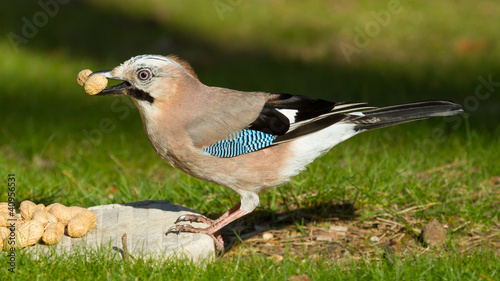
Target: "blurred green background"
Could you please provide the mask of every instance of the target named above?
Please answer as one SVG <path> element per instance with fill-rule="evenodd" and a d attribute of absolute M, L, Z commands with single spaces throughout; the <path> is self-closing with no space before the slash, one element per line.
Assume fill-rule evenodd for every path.
<path fill-rule="evenodd" d="M 500 201 L 500 0 L 382 1 L 359 0 L 315 1 L 253 0 L 168 1 L 164 0 L 70 0 L 3 1 L 0 6 L 0 186 L 6 186 L 8 174 L 16 174 L 16 203 L 29 199 L 37 203 L 88 206 L 147 200 L 168 200 L 195 210 L 212 218 L 218 217 L 240 199 L 228 189 L 197 180 L 167 165 L 154 153 L 143 131 L 139 113 L 127 97 L 90 97 L 76 82 L 76 74 L 83 69 L 100 70 L 112 68 L 133 56 L 146 53 L 178 55 L 191 63 L 202 82 L 208 85 L 251 91 L 281 92 L 313 96 L 334 101 L 367 101 L 375 107 L 428 99 L 452 100 L 463 105 L 467 114 L 457 118 L 436 118 L 365 133 L 337 146 L 286 185 L 263 193 L 257 210 L 223 229 L 225 242 L 237 241 L 234 231 L 256 239 L 237 242 L 243 247 L 228 247 L 229 253 L 241 253 L 221 259 L 209 266 L 196 268 L 167 263 L 125 264 L 85 254 L 57 259 L 50 256 L 29 260 L 20 256 L 14 280 L 50 277 L 118 280 L 155 278 L 159 280 L 192 279 L 193 274 L 204 280 L 292 280 L 290 275 L 306 273 L 312 280 L 400 279 L 435 280 L 493 280 L 498 274 Z M 420 229 L 435 217 L 447 227 L 448 242 L 443 250 L 429 251 L 402 225 L 404 221 L 397 213 L 402 214 L 411 227 Z M 259 244 L 259 230 L 268 225 L 279 239 L 300 231 L 306 243 L 275 245 L 285 253 L 283 262 L 274 262 L 266 253 L 268 241 Z M 326 244 L 343 246 L 341 258 L 322 243 L 308 244 L 313 229 L 328 229 L 330 224 L 349 225 L 349 234 Z M 375 226 L 379 218 L 389 218 L 401 226 L 395 230 L 406 236 L 395 245 L 397 259 L 394 263 L 389 230 Z M 367 234 L 361 240 L 351 234 L 351 225 Z M 8 200 L 7 188 L 0 188 L 0 203 Z M 372 235 L 379 235 L 381 241 L 376 245 L 368 241 Z M 364 222 L 374 222 L 375 228 L 365 228 Z"/>
<path fill-rule="evenodd" d="M 125 98 L 87 96 L 75 81 L 78 71 L 87 68 L 94 70 L 109 69 L 137 54 L 175 54 L 190 62 L 204 84 L 230 88 L 309 95 L 335 101 L 366 101 L 376 106 L 430 99 L 452 100 L 464 105 L 469 118 L 443 122 L 443 119 L 408 125 L 402 129 L 387 129 L 402 135 L 381 138 L 391 144 L 410 141 L 424 133 L 427 139 L 436 125 L 444 126 L 446 133 L 470 142 L 478 135 L 478 146 L 496 147 L 500 133 L 500 45 L 500 2 L 493 0 L 470 1 L 450 0 L 436 2 L 426 1 L 237 1 L 221 0 L 211 1 L 109 0 L 53 1 L 0 1 L 0 35 L 0 117 L 3 124 L 0 128 L 0 169 L 3 175 L 15 172 L 19 181 L 18 200 L 29 198 L 41 202 L 91 205 L 124 201 L 168 198 L 182 204 L 192 194 L 180 193 L 184 185 L 204 185 L 170 168 L 155 155 L 144 134 L 138 113 Z M 497 82 L 476 92 L 481 83 L 481 77 Z M 210 189 L 223 190 L 210 186 L 197 189 L 198 194 L 210 196 Z M 112 123 L 111 129 L 105 132 L 99 127 L 103 119 Z M 203 200 L 189 206 L 207 211 Z M 451 159 L 464 151 L 448 152 Z M 366 137 L 352 143 L 358 147 Z M 0 193 L 0 200 L 6 201 L 6 193 Z M 381 132 L 373 134 L 374 138 L 384 136 Z M 224 202 L 217 214 L 225 208 Z"/>

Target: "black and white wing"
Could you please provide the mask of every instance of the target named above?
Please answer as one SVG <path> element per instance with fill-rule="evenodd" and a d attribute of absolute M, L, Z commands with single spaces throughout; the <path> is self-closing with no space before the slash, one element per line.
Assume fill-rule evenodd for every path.
<path fill-rule="evenodd" d="M 332 102 L 310 97 L 285 94 L 271 94 L 267 102 L 263 108 L 258 118 L 245 129 L 226 140 L 222 140 L 210 146 L 203 148 L 203 152 L 220 157 L 232 157 L 252 152 L 285 142 L 308 136 L 328 137 L 330 139 L 320 140 L 326 144 L 325 149 L 329 149 L 334 145 L 360 132 L 431 117 L 440 116 L 456 115 L 462 113 L 460 105 L 447 101 L 425 101 L 380 108 L 369 106 L 365 103 L 347 102 Z M 328 128 L 328 134 L 315 134 Z"/>

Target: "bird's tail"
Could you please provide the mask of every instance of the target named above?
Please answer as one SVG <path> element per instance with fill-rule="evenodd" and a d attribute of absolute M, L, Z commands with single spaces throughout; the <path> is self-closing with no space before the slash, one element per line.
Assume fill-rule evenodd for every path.
<path fill-rule="evenodd" d="M 464 113 L 460 105 L 449 101 L 423 101 L 421 102 L 417 102 L 398 105 L 374 109 L 362 112 L 363 116 L 359 116 L 355 121 L 356 125 L 355 129 L 360 130 L 370 130 L 413 121 L 433 117 L 458 115 Z"/>

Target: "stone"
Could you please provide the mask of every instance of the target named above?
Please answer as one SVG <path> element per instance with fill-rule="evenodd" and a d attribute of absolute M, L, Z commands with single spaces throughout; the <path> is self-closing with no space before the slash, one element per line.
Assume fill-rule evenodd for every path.
<path fill-rule="evenodd" d="M 264 241 L 268 241 L 274 238 L 274 235 L 271 233 L 267 232 L 262 235 L 262 238 Z"/>
<path fill-rule="evenodd" d="M 436 246 L 440 246 L 446 242 L 446 230 L 442 224 L 436 219 L 434 219 L 426 225 L 422 230 L 422 238 L 425 244 L 426 244 L 432 247 Z"/>
<path fill-rule="evenodd" d="M 333 225 L 329 227 L 329 231 L 333 231 L 339 233 L 337 234 L 345 235 L 347 233 L 348 229 L 348 227 L 346 226 Z"/>
<path fill-rule="evenodd" d="M 151 258 L 163 260 L 174 258 L 186 258 L 196 262 L 211 260 L 215 257 L 215 246 L 212 238 L 208 235 L 195 233 L 171 233 L 166 237 L 165 232 L 174 225 L 179 216 L 189 214 L 198 214 L 190 209 L 172 204 L 166 200 L 161 201 L 145 201 L 121 204 L 102 205 L 88 208 L 97 215 L 97 225 L 82 238 L 74 238 L 64 235 L 58 244 L 50 246 L 39 244 L 29 248 L 30 251 L 37 251 L 39 256 L 54 249 L 59 253 L 66 252 L 88 250 L 94 250 L 103 247 L 115 252 L 117 258 L 124 258 L 124 248 L 122 244 L 122 235 L 127 233 L 127 241 L 128 255 L 137 258 Z M 205 223 L 190 223 L 195 227 L 208 227 Z M 189 224 L 189 222 L 181 222 L 181 224 Z"/>

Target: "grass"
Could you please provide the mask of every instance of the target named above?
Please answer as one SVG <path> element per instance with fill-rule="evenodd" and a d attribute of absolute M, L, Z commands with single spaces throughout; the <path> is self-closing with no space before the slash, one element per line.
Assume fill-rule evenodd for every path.
<path fill-rule="evenodd" d="M 195 278 L 201 278 L 209 280 L 281 280 L 288 278 L 292 280 L 308 280 L 299 278 L 304 275 L 314 280 L 465 280 L 493 280 L 498 279 L 499 265 L 489 261 L 496 258 L 494 253 L 490 251 L 485 251 L 468 256 L 453 254 L 410 256 L 389 261 L 382 258 L 373 261 L 361 260 L 347 260 L 336 262 L 318 259 L 296 259 L 292 257 L 280 262 L 276 262 L 260 256 L 245 256 L 225 258 L 203 266 L 195 266 L 186 261 L 179 261 L 161 262 L 155 261 L 119 262 L 110 260 L 106 253 L 101 253 L 89 255 L 79 254 L 66 258 L 55 258 L 45 257 L 35 261 L 26 257 L 20 257 L 21 262 L 18 270 L 15 274 L 11 274 L 2 272 L 7 279 L 36 278 L 40 280 L 57 277 L 63 280 L 92 280 L 106 278 L 110 280 L 133 280 L 135 276 L 139 279 L 164 280 L 191 280 Z M 51 269 L 40 272 L 39 267 Z M 498 272 L 490 276 L 489 272 Z"/>
<path fill-rule="evenodd" d="M 223 235 L 230 246 L 228 254 L 212 263 L 199 267 L 184 261 L 159 262 L 151 261 L 126 262 L 110 259 L 106 252 L 78 254 L 74 256 L 31 258 L 20 251 L 15 274 L 7 275 L 7 267 L 1 266 L 2 276 L 13 279 L 47 279 L 50 275 L 65 279 L 193 279 L 193 274 L 202 280 L 294 279 L 304 274 L 313 280 L 336 279 L 447 279 L 498 280 L 500 217 L 500 125 L 498 87 L 488 96 L 476 96 L 480 76 L 500 82 L 497 16 L 500 6 L 496 1 L 447 1 L 436 3 L 401 2 L 403 9 L 348 63 L 339 47 L 342 42 L 354 44 L 354 26 L 362 28 L 373 19 L 370 11 L 386 10 L 387 2 L 359 1 L 273 2 L 252 1 L 233 6 L 220 17 L 212 2 L 186 1 L 93 1 L 88 0 L 60 6 L 60 11 L 15 53 L 6 35 L 0 39 L 0 116 L 4 126 L 0 127 L 0 170 L 4 176 L 15 172 L 18 184 L 17 202 L 28 199 L 38 203 L 88 206 L 145 200 L 169 200 L 212 217 L 220 216 L 240 198 L 228 189 L 194 179 L 163 163 L 151 148 L 143 132 L 138 112 L 126 98 L 88 97 L 74 81 L 80 69 L 107 69 L 134 55 L 145 53 L 178 54 L 192 63 L 200 78 L 206 84 L 238 89 L 303 94 L 334 100 L 367 101 L 378 106 L 427 99 L 451 99 L 464 105 L 468 116 L 451 120 L 438 118 L 365 133 L 337 146 L 286 185 L 261 194 L 261 206 L 253 213 L 228 227 Z M 11 12 L 0 19 L 0 32 L 22 34 L 22 17 L 30 18 L 42 8 L 36 3 L 1 2 L 0 8 Z M 426 248 L 412 234 L 411 229 L 420 229 L 435 218 L 447 226 L 448 241 L 442 250 Z M 331 241 L 320 241 L 319 235 L 338 225 L 350 227 L 347 235 L 333 237 Z M 108 131 L 99 127 L 105 117 L 113 124 Z M 270 242 L 261 238 L 265 232 L 275 236 Z M 7 193 L 0 190 L 0 201 L 7 201 Z M 378 236 L 379 242 L 370 242 L 372 236 Z M 7 257 L 1 255 L 0 262 L 4 265 Z"/>

